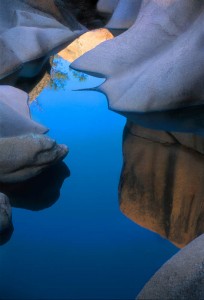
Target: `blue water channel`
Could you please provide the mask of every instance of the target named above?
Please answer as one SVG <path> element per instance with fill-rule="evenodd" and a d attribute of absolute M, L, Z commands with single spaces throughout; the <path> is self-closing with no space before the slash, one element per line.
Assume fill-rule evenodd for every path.
<path fill-rule="evenodd" d="M 77 73 L 69 70 L 67 62 L 58 59 L 58 70 L 52 83 L 52 87 L 45 88 L 38 98 L 31 105 L 32 118 L 36 120 L 50 128 L 49 135 L 60 143 L 68 144 L 70 151 L 65 161 L 64 167 L 67 171 L 58 200 L 52 201 L 52 190 L 48 195 L 47 203 L 44 207 L 40 205 L 36 210 L 29 204 L 18 208 L 13 207 L 13 218 L 14 232 L 9 242 L 0 247 L 0 299 L 130 299 L 134 299 L 137 294 L 146 282 L 163 263 L 179 250 L 171 243 L 154 233 L 142 228 L 124 216 L 120 211 L 118 203 L 118 186 L 122 163 L 122 134 L 126 118 L 108 110 L 106 98 L 103 94 L 93 91 L 72 91 L 78 89 L 91 88 L 100 84 L 103 80 Z M 44 192 L 44 185 L 36 184 L 35 188 L 39 195 Z M 50 186 L 51 190 L 55 175 L 50 174 L 51 180 Z"/>

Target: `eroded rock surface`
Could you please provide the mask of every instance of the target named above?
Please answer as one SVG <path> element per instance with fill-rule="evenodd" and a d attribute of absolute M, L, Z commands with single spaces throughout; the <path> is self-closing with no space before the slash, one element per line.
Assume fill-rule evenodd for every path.
<path fill-rule="evenodd" d="M 155 1 L 143 1 L 137 18 L 133 26 L 124 33 L 112 40 L 104 42 L 75 61 L 71 66 L 75 69 L 83 71 L 91 74 L 103 76 L 107 79 L 98 89 L 107 95 L 110 109 L 124 113 L 129 112 L 140 112 L 138 113 L 172 110 L 179 108 L 196 106 L 204 103 L 203 73 L 204 67 L 204 59 L 202 47 L 204 4 L 202 1 L 187 0 L 174 0 L 168 1 L 159 0 Z"/>
<path fill-rule="evenodd" d="M 68 152 L 68 148 L 64 145 L 58 145 L 55 141 L 44 135 L 31 134 L 27 135 L 8 138 L 0 138 L 0 182 L 15 182 L 22 181 L 35 176 L 41 172 L 46 168 L 51 165 L 61 160 L 66 156 Z"/>
<path fill-rule="evenodd" d="M 81 34 L 85 31 L 85 30 L 77 25 L 75 26 L 71 19 L 70 23 L 65 26 L 56 20 L 55 6 L 53 2 L 49 2 L 46 9 L 45 1 L 37 1 L 35 5 L 33 1 L 15 0 L 0 0 L 0 55 L 5 58 L 0 61 L 0 80 L 7 78 L 7 80 L 11 80 L 11 76 L 14 82 L 19 77 L 33 77 L 38 74 L 50 55 L 57 52 L 65 47 Z"/>

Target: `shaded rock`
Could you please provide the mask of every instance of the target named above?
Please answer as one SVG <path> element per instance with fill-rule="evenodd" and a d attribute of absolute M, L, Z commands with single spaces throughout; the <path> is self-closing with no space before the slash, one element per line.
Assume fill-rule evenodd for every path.
<path fill-rule="evenodd" d="M 182 247 L 204 232 L 204 188 L 203 184 L 204 178 L 204 158 L 203 154 L 204 138 L 198 136 L 179 134 L 179 140 L 177 134 L 171 133 L 142 128 L 130 123 L 125 126 L 123 141 L 123 157 L 124 161 L 123 168 L 121 175 L 119 192 L 120 208 L 125 215 L 138 224 L 144 227 L 156 232 L 165 237 L 178 246 Z"/>
<path fill-rule="evenodd" d="M 99 0 L 97 4 L 97 10 L 100 12 L 105 13 L 112 14 L 116 8 L 118 4 L 119 0 Z"/>
<path fill-rule="evenodd" d="M 91 29 L 103 27 L 103 23 L 104 19 L 96 10 L 97 0 L 77 0 L 79 1 L 71 0 L 55 0 L 56 5 L 57 5 L 61 12 L 63 16 L 68 17 L 66 16 L 72 14 L 72 17 L 74 17 L 73 21 L 76 21 L 88 28 Z"/>
<path fill-rule="evenodd" d="M 134 123 L 130 121 L 127 121 L 126 126 L 128 131 L 133 135 L 147 139 L 154 142 L 158 142 L 164 144 L 179 144 L 186 147 L 198 152 L 201 154 L 204 154 L 204 137 L 200 135 L 198 135 L 194 133 L 187 133 L 166 131 L 156 130 L 150 128 L 146 128 L 139 126 Z"/>
<path fill-rule="evenodd" d="M 11 225 L 6 229 L 2 232 L 0 234 L 0 246 L 4 245 L 5 244 L 11 239 L 14 229 L 12 222 Z"/>
<path fill-rule="evenodd" d="M 7 138 L 0 138 L 0 182 L 17 182 L 26 180 L 39 174 L 45 169 L 51 165 L 56 163 L 61 160 L 66 156 L 68 152 L 68 148 L 64 145 L 59 145 L 53 140 L 46 136 L 42 135 L 32 134 L 27 135 L 23 135 L 15 137 Z"/>
<path fill-rule="evenodd" d="M 73 61 L 88 51 L 94 48 L 101 43 L 105 41 L 113 38 L 113 35 L 106 29 L 96 29 L 98 30 L 93 30 L 84 34 L 77 39 L 66 48 L 62 50 L 59 54 L 62 58 L 71 62 Z"/>
<path fill-rule="evenodd" d="M 68 26 L 67 21 L 61 13 L 59 9 L 56 5 L 54 0 L 21 0 L 21 2 L 23 2 L 38 10 L 48 14 L 52 16 L 61 23 L 65 25 L 66 26 L 67 24 Z"/>
<path fill-rule="evenodd" d="M 204 235 L 202 235 L 180 251 L 162 266 L 159 270 L 150 280 L 139 294 L 136 299 L 177 299 L 187 299 L 191 300 L 204 298 Z"/>
<path fill-rule="evenodd" d="M 123 113 L 121 111 L 120 114 L 125 115 L 128 119 L 141 126 L 158 130 L 162 130 L 181 133 L 191 133 L 204 136 L 204 105 L 196 105 L 172 110 L 168 110 L 156 112 L 139 113 L 135 112 L 127 112 Z"/>
<path fill-rule="evenodd" d="M 139 113 L 163 111 L 186 107 L 190 107 L 203 104 L 204 99 L 203 78 L 204 62 L 202 48 L 202 35 L 204 8 L 204 3 L 200 1 L 186 0 L 178 0 L 166 1 L 159 0 L 155 1 L 143 1 L 137 18 L 133 26 L 124 33 L 112 40 L 104 42 L 75 61 L 71 66 L 74 69 L 98 76 L 108 78 L 98 89 L 107 95 L 110 109 L 126 114 L 128 112 L 137 112 Z"/>
<path fill-rule="evenodd" d="M 6 194 L 0 193 L 0 234 L 8 229 L 11 225 L 12 219 L 12 215 L 11 206 L 9 200 L 9 198 L 5 195 Z"/>
<path fill-rule="evenodd" d="M 9 1 L 0 0 L 0 54 L 5 59 L 0 61 L 0 80 L 11 80 L 11 76 L 14 82 L 17 77 L 33 77 L 39 73 L 42 67 L 46 62 L 48 57 L 62 49 L 85 31 L 76 24 L 76 28 L 71 19 L 70 23 L 66 27 L 57 21 L 53 15 L 44 12 L 28 4 L 32 2 L 32 5 L 42 8 L 42 2 L 45 8 L 45 1 L 39 1 L 34 5 L 34 1 L 8 0 Z M 53 10 L 49 3 L 46 12 L 50 12 Z"/>
<path fill-rule="evenodd" d="M 121 29 L 125 30 L 132 26 L 134 23 L 136 19 L 139 12 L 142 0 L 120 0 L 116 3 L 111 1 L 112 6 L 113 4 L 114 9 L 113 13 L 109 21 L 106 25 L 107 28 L 112 29 Z M 107 6 L 106 9 L 108 8 L 111 9 Z"/>

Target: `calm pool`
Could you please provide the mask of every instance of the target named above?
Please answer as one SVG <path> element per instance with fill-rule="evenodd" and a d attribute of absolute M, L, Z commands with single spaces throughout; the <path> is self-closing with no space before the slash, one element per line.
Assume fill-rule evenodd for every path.
<path fill-rule="evenodd" d="M 63 182 L 58 200 L 47 208 L 39 207 L 34 212 L 31 204 L 29 209 L 13 207 L 13 218 L 14 232 L 9 242 L 0 247 L 0 299 L 129 299 L 133 299 L 153 273 L 169 258 L 178 251 L 176 247 L 158 235 L 140 227 L 122 215 L 119 209 L 118 200 L 118 185 L 122 162 L 122 133 L 125 122 L 125 118 L 108 110 L 106 98 L 103 94 L 92 91 L 72 91 L 73 89 L 97 86 L 103 80 L 70 71 L 67 73 L 67 63 L 60 59 L 58 67 L 63 76 L 57 75 L 56 80 L 52 87 L 44 89 L 36 101 L 31 104 L 32 117 L 50 128 L 49 136 L 53 137 L 59 143 L 66 143 L 71 151 L 65 160 L 71 174 Z M 36 189 L 40 196 L 41 186 L 36 183 Z M 53 196 L 49 192 L 47 197 Z"/>

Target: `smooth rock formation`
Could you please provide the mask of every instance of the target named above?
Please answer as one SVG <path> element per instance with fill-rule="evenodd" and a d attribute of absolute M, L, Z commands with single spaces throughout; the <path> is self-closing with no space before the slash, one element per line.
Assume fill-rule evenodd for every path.
<path fill-rule="evenodd" d="M 59 56 L 60 56 L 64 59 L 70 62 L 72 62 L 79 57 L 85 53 L 96 47 L 96 46 L 105 41 L 113 38 L 113 36 L 110 31 L 104 28 L 99 29 L 93 30 L 84 34 L 77 39 L 67 47 L 60 52 L 59 51 Z"/>
<path fill-rule="evenodd" d="M 204 233 L 204 187 L 203 183 L 204 179 L 204 138 L 199 136 L 173 133 L 142 128 L 129 122 L 124 129 L 123 146 L 123 156 L 124 162 L 120 180 L 119 197 L 121 211 L 129 218 L 138 224 L 162 235 L 179 247 L 183 247 L 199 235 Z"/>
<path fill-rule="evenodd" d="M 32 134 L 27 135 L 23 135 L 15 137 L 7 138 L 0 138 L 0 182 L 20 182 L 35 176 L 51 165 L 56 163 L 61 160 L 68 154 L 68 150 L 67 146 L 63 145 L 59 145 L 53 140 L 46 136 L 42 135 Z"/>
<path fill-rule="evenodd" d="M 112 15 L 109 21 L 106 25 L 107 28 L 112 29 L 120 29 L 125 30 L 132 26 L 134 23 L 136 19 L 139 12 L 142 0 L 118 0 L 116 7 L 115 2 L 110 4 L 115 6 L 114 10 Z M 99 8 L 100 10 L 100 5 Z"/>
<path fill-rule="evenodd" d="M 28 105 L 28 94 L 16 88 L 9 86 L 2 86 L 1 84 L 0 89 L 0 138 L 5 137 L 12 137 L 32 133 L 42 134 L 48 131 L 47 128 L 34 121 L 30 118 L 30 113 Z"/>
<path fill-rule="evenodd" d="M 200 299 L 198 300 L 204 299 L 204 246 L 203 248 L 204 240 L 204 235 L 202 235 L 180 251 L 162 266 L 159 270 L 150 280 L 145 286 L 139 294 L 136 299 L 153 299 L 162 300 L 167 299 L 171 300 L 176 299 L 180 300 L 185 299 L 191 300 Z"/>
<path fill-rule="evenodd" d="M 204 13 L 204 4 L 202 1 L 186 0 L 174 0 L 164 1 L 162 0 L 150 1 L 143 0 L 136 23 L 124 33 L 112 40 L 103 43 L 85 54 L 74 62 L 70 67 L 108 79 L 97 89 L 107 94 L 110 109 L 123 113 L 132 112 L 138 113 L 163 111 L 200 105 L 204 104 L 204 91 L 203 82 L 204 58 L 202 48 L 203 27 Z"/>
<path fill-rule="evenodd" d="M 8 80 L 12 77 L 14 82 L 19 77 L 33 77 L 38 74 L 49 56 L 63 48 L 84 32 L 84 29 L 78 27 L 74 30 L 72 20 L 70 22 L 70 28 L 66 27 L 60 23 L 51 15 L 28 4 L 34 1 L 14 0 L 0 0 L 0 54 L 3 58 L 0 62 L 0 80 Z M 43 3 L 44 10 L 50 13 L 53 9 L 50 4 L 46 7 L 51 9 L 45 9 L 45 1 L 38 1 L 35 7 L 43 7 L 38 3 Z"/>
<path fill-rule="evenodd" d="M 11 225 L 12 221 L 12 217 L 11 206 L 9 200 L 9 198 L 5 195 L 6 194 L 0 193 L 0 234 L 8 229 Z"/>
<path fill-rule="evenodd" d="M 47 128 L 31 120 L 28 104 L 28 95 L 20 90 L 9 86 L 0 86 L 0 182 L 13 182 L 22 181 L 37 175 L 50 165 L 51 165 L 63 159 L 67 155 L 68 151 L 67 147 L 64 145 L 57 145 L 55 141 L 46 136 L 41 135 L 49 130 Z"/>

